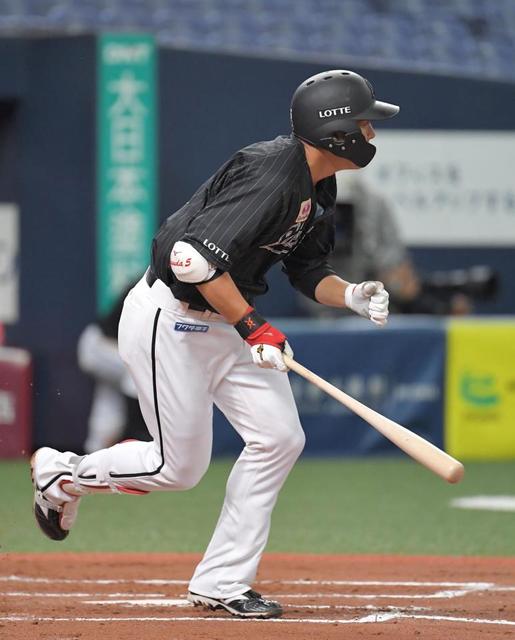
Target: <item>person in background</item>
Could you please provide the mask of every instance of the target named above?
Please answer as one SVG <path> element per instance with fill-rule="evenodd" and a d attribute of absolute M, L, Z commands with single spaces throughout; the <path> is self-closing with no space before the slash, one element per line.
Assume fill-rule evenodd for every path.
<path fill-rule="evenodd" d="M 137 392 L 132 379 L 119 354 L 117 341 L 118 327 L 124 300 L 129 290 L 135 285 L 133 281 L 121 294 L 114 304 L 110 312 L 100 317 L 97 321 L 86 326 L 79 337 L 77 352 L 78 363 L 81 370 L 92 378 L 94 382 L 92 401 L 88 423 L 88 432 L 83 448 L 87 454 L 111 446 L 125 437 L 137 437 L 141 440 L 150 439 L 137 402 Z"/>
<path fill-rule="evenodd" d="M 378 280 L 383 282 L 390 295 L 390 310 L 395 313 L 414 313 L 440 315 L 463 315 L 472 312 L 473 304 L 471 296 L 457 290 L 453 291 L 449 288 L 443 291 L 434 286 L 430 279 L 426 280 L 417 272 L 402 238 L 391 206 L 385 197 L 371 187 L 359 176 L 347 172 L 344 177 L 339 174 L 337 201 L 335 213 L 336 238 L 331 263 L 337 273 L 344 273 L 350 281 Z M 334 308 L 317 304 L 303 296 L 298 296 L 301 312 L 318 317 L 340 317 L 342 312 L 336 313 Z"/>

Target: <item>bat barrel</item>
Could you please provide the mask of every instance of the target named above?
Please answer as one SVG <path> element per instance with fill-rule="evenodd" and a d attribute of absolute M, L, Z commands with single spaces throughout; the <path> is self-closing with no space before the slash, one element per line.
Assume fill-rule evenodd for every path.
<path fill-rule="evenodd" d="M 418 435 L 361 403 L 294 360 L 290 356 L 284 355 L 284 361 L 289 368 L 297 373 L 338 401 L 359 416 L 397 446 L 414 459 L 449 483 L 457 483 L 463 478 L 464 468 L 461 463 L 428 441 Z"/>

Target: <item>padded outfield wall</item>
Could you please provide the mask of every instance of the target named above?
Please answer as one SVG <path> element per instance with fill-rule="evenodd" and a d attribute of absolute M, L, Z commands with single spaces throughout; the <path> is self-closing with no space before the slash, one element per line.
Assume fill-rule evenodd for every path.
<path fill-rule="evenodd" d="M 78 334 L 96 315 L 95 267 L 96 155 L 95 134 L 96 40 L 91 37 L 0 40 L 0 100 L 2 104 L 0 202 L 15 202 L 20 210 L 19 293 L 19 319 L 8 327 L 8 343 L 28 348 L 34 354 L 34 442 L 79 449 L 84 439 L 92 385 L 77 369 L 75 351 Z M 233 151 L 256 140 L 270 138 L 288 131 L 288 107 L 291 94 L 301 79 L 335 64 L 312 64 L 159 49 L 159 76 L 158 125 L 159 215 L 162 220 L 186 200 L 197 186 Z M 377 94 L 402 105 L 401 116 L 383 126 L 390 128 L 514 130 L 515 85 L 482 81 L 357 69 L 367 75 L 376 87 Z M 419 264 L 446 268 L 486 262 L 511 276 L 512 249 L 479 247 L 414 249 Z M 273 275 L 273 290 L 260 306 L 267 314 L 288 315 L 290 297 L 284 277 Z M 495 309 L 484 306 L 483 311 L 513 312 L 515 292 L 507 277 Z M 358 444 L 351 438 L 331 453 L 354 453 Z M 435 421 L 433 436 L 439 442 L 442 425 Z M 315 359 L 308 364 L 317 369 Z"/>

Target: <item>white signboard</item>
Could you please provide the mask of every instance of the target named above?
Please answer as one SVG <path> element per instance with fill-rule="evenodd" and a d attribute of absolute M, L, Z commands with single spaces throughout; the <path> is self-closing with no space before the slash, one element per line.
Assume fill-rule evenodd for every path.
<path fill-rule="evenodd" d="M 381 131 L 379 127 L 375 141 L 378 151 L 370 166 L 361 171 L 360 175 L 391 202 L 404 239 L 410 245 L 515 246 L 515 132 L 417 130 Z"/>
<path fill-rule="evenodd" d="M 0 322 L 7 323 L 15 323 L 18 319 L 18 302 L 19 292 L 18 275 L 17 262 L 19 241 L 18 220 L 18 207 L 13 204 L 6 204 L 0 203 Z"/>

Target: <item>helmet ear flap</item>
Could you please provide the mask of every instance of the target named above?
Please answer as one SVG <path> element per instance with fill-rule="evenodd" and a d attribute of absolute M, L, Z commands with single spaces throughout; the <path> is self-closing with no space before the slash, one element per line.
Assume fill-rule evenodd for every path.
<path fill-rule="evenodd" d="M 330 136 L 320 139 L 318 146 L 325 149 L 338 156 L 349 160 L 361 168 L 369 164 L 375 155 L 376 151 L 376 147 L 368 142 L 360 130 L 349 133 L 342 131 L 336 131 Z"/>

